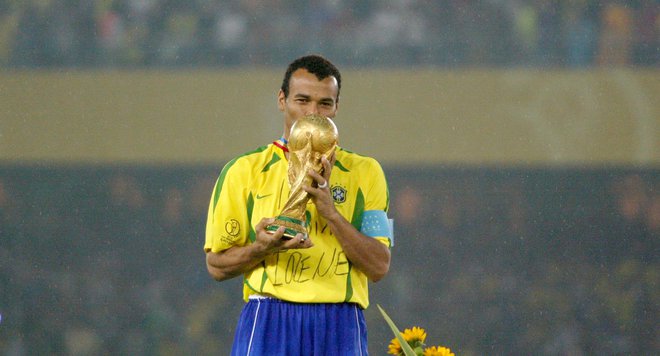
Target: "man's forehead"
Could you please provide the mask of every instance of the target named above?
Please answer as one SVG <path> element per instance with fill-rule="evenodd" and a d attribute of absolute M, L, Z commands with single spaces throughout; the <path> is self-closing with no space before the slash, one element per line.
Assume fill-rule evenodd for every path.
<path fill-rule="evenodd" d="M 333 86 L 338 86 L 338 81 L 334 76 L 330 75 L 325 77 L 321 79 L 316 75 L 303 68 L 301 68 L 295 71 L 294 71 L 291 77 L 291 81 L 304 80 L 321 83 L 335 85 Z"/>
<path fill-rule="evenodd" d="M 320 80 L 314 75 L 310 73 L 300 73 L 299 76 L 297 72 L 292 76 L 289 87 L 291 95 L 296 95 L 300 94 L 310 96 L 314 95 L 317 96 L 323 96 L 336 97 L 338 92 L 338 84 L 336 78 L 329 76 Z"/>

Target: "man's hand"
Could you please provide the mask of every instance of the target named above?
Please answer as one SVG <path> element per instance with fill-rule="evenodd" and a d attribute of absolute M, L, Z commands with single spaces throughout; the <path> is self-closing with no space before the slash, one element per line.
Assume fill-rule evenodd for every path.
<path fill-rule="evenodd" d="M 307 172 L 316 182 L 317 187 L 304 186 L 303 189 L 310 194 L 319 214 L 327 221 L 328 225 L 342 247 L 347 258 L 357 268 L 367 275 L 369 279 L 375 282 L 383 278 L 388 273 L 391 257 L 389 249 L 379 241 L 363 234 L 354 227 L 337 211 L 330 191 L 329 182 L 332 168 L 335 162 L 334 152 L 329 158 L 322 157 L 323 170 L 322 174 L 312 171 Z"/>
<path fill-rule="evenodd" d="M 266 227 L 274 223 L 276 219 L 272 218 L 263 218 L 256 226 L 256 238 L 254 245 L 260 255 L 266 256 L 266 255 L 278 252 L 279 250 L 294 249 L 309 248 L 313 246 L 312 240 L 302 234 L 298 234 L 292 239 L 283 239 L 282 237 L 286 228 L 281 226 L 274 232 L 270 232 L 266 231 Z"/>
<path fill-rule="evenodd" d="M 272 218 L 263 218 L 256 226 L 256 238 L 254 243 L 243 246 L 235 246 L 221 252 L 215 253 L 210 251 L 206 253 L 206 261 L 208 271 L 213 278 L 219 281 L 229 279 L 252 270 L 268 256 L 281 250 L 309 248 L 313 246 L 313 242 L 302 234 L 298 234 L 295 238 L 287 240 L 282 239 L 284 228 L 280 227 L 273 233 L 267 232 L 265 228 L 276 220 Z"/>
<path fill-rule="evenodd" d="M 319 215 L 327 219 L 331 218 L 338 213 L 335 207 L 333 199 L 330 190 L 329 182 L 332 169 L 336 159 L 334 151 L 329 158 L 325 157 L 322 157 L 323 172 L 320 174 L 312 170 L 307 173 L 311 176 L 316 183 L 316 187 L 303 186 L 304 190 L 311 195 L 311 198 L 317 209 Z"/>

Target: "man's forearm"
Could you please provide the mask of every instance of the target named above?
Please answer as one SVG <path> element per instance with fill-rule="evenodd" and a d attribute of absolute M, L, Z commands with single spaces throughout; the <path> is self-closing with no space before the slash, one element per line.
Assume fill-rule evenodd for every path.
<path fill-rule="evenodd" d="M 372 281 L 376 282 L 383 278 L 388 272 L 391 258 L 390 251 L 384 244 L 377 240 L 361 233 L 352 226 L 341 214 L 337 213 L 327 220 L 330 228 L 340 243 L 349 261 Z"/>
<path fill-rule="evenodd" d="M 241 247 L 232 247 L 219 253 L 207 252 L 206 257 L 206 262 L 209 273 L 215 280 L 221 281 L 233 278 L 249 271 L 261 262 L 267 255 L 256 250 L 254 244 Z"/>
<path fill-rule="evenodd" d="M 206 257 L 207 268 L 210 275 L 215 279 L 219 281 L 229 279 L 248 272 L 253 269 L 269 255 L 277 252 L 281 250 L 294 249 L 303 249 L 312 247 L 313 243 L 302 234 L 298 234 L 294 239 L 282 240 L 285 228 L 281 226 L 274 232 L 269 232 L 264 229 L 275 222 L 273 218 L 264 218 L 255 226 L 256 237 L 254 242 L 244 246 L 233 246 L 219 253 L 207 252 Z"/>

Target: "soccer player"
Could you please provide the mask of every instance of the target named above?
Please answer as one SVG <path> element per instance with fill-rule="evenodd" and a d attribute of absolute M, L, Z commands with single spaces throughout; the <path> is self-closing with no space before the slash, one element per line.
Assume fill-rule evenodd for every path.
<path fill-rule="evenodd" d="M 323 158 L 323 173 L 307 172 L 316 184 L 303 188 L 312 196 L 307 206 L 308 236 L 299 234 L 292 239 L 282 239 L 284 230 L 281 226 L 274 234 L 265 230 L 282 209 L 289 196 L 287 140 L 292 124 L 305 115 L 316 114 L 334 118 L 338 110 L 341 76 L 334 64 L 319 55 L 309 55 L 297 59 L 290 64 L 284 76 L 277 103 L 284 117 L 284 131 L 282 137 L 272 143 L 236 158 L 225 165 L 215 185 L 209 206 L 205 244 L 207 269 L 213 278 L 220 281 L 242 275 L 245 304 L 235 333 L 232 355 L 367 355 L 367 333 L 363 310 L 369 305 L 368 280 L 375 282 L 386 276 L 390 264 L 392 240 L 392 228 L 386 213 L 388 209 L 388 191 L 383 170 L 376 160 L 350 152 L 339 147 L 328 157 Z"/>

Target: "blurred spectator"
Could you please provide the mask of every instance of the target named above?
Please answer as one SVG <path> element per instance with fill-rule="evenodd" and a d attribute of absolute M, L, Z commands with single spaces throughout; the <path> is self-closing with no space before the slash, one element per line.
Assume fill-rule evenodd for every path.
<path fill-rule="evenodd" d="M 601 65 L 609 65 L 624 66 L 630 64 L 632 47 L 633 21 L 632 17 L 633 13 L 626 1 L 612 1 L 603 7 L 602 16 L 602 23 L 598 57 L 598 63 Z"/>
<path fill-rule="evenodd" d="M 100 65 L 115 66 L 122 64 L 121 57 L 126 45 L 126 27 L 125 18 L 122 17 L 117 5 L 113 6 L 108 6 L 99 10 L 98 25 L 98 38 L 101 58 Z"/>
<path fill-rule="evenodd" d="M 562 15 L 562 9 L 563 1 L 555 0 L 539 0 L 538 15 L 538 51 L 537 55 L 539 64 L 547 66 L 560 66 L 562 64 L 563 44 L 561 39 Z"/>
<path fill-rule="evenodd" d="M 596 51 L 597 45 L 596 41 L 598 28 L 598 19 L 597 4 L 584 1 L 578 1 L 568 3 L 566 10 L 566 23 L 565 27 L 567 56 L 566 65 L 572 67 L 586 67 L 593 63 L 593 59 Z"/>
<path fill-rule="evenodd" d="M 47 20 L 50 16 L 51 8 L 48 2 L 28 2 L 21 8 L 17 10 L 19 17 L 13 45 L 10 63 L 16 66 L 36 67 L 41 66 L 52 66 L 58 64 L 53 46 L 55 41 L 51 37 L 54 32 L 51 27 L 55 24 Z"/>
<path fill-rule="evenodd" d="M 214 50 L 210 62 L 230 66 L 240 65 L 244 60 L 243 55 L 246 50 L 246 46 L 245 39 L 248 35 L 248 31 L 249 21 L 248 17 L 235 2 L 223 2 L 217 13 L 212 29 L 211 45 Z"/>
<path fill-rule="evenodd" d="M 394 221 L 394 243 L 398 248 L 398 239 L 404 240 L 406 248 L 402 249 L 393 248 L 393 264 L 389 276 L 383 284 L 395 286 L 401 286 L 401 288 L 393 288 L 393 293 L 389 298 L 393 304 L 402 306 L 398 313 L 409 313 L 414 306 L 414 301 L 421 293 L 420 289 L 415 287 L 409 276 L 416 270 L 407 264 L 394 262 L 409 259 L 422 259 L 426 248 L 422 243 L 430 236 L 424 236 L 427 232 L 424 221 L 426 208 L 422 196 L 418 190 L 409 186 L 404 186 L 392 194 L 390 209 L 393 213 L 392 217 Z"/>
<path fill-rule="evenodd" d="M 154 229 L 157 211 L 147 199 L 145 191 L 134 175 L 121 172 L 108 177 L 107 188 L 107 200 L 103 205 L 103 209 L 98 217 L 97 231 L 99 252 L 107 254 L 109 259 L 116 255 L 128 257 L 121 267 L 124 271 L 137 270 L 156 272 L 159 267 L 152 258 L 154 246 L 150 238 L 157 234 Z M 134 283 L 145 283 L 146 275 L 138 275 Z"/>
<path fill-rule="evenodd" d="M 413 2 L 404 0 L 391 0 L 382 2 L 376 2 L 372 9 L 371 16 L 367 19 L 358 33 L 358 47 L 365 52 L 366 57 L 370 59 L 369 63 L 377 65 L 399 65 L 419 63 L 419 59 L 423 45 L 427 41 L 424 37 L 428 31 L 423 12 L 419 12 L 420 8 L 413 7 Z"/>
<path fill-rule="evenodd" d="M 616 211 L 607 231 L 611 235 L 606 237 L 601 243 L 605 253 L 605 261 L 610 265 L 618 263 L 623 259 L 634 256 L 643 257 L 653 253 L 648 237 L 646 221 L 651 189 L 649 183 L 638 174 L 632 174 L 614 182 L 613 189 Z"/>
<path fill-rule="evenodd" d="M 538 50 L 538 23 L 537 8 L 529 1 L 518 0 L 512 3 L 513 25 L 515 38 L 520 54 L 518 61 L 523 65 L 532 63 L 534 56 Z"/>
<path fill-rule="evenodd" d="M 642 65 L 657 65 L 660 60 L 660 1 L 641 0 L 634 13 L 635 21 L 635 27 L 633 55 L 635 64 Z"/>
<path fill-rule="evenodd" d="M 654 235 L 656 239 L 660 238 L 660 191 L 655 190 L 649 200 L 649 204 L 646 219 L 649 232 Z"/>

